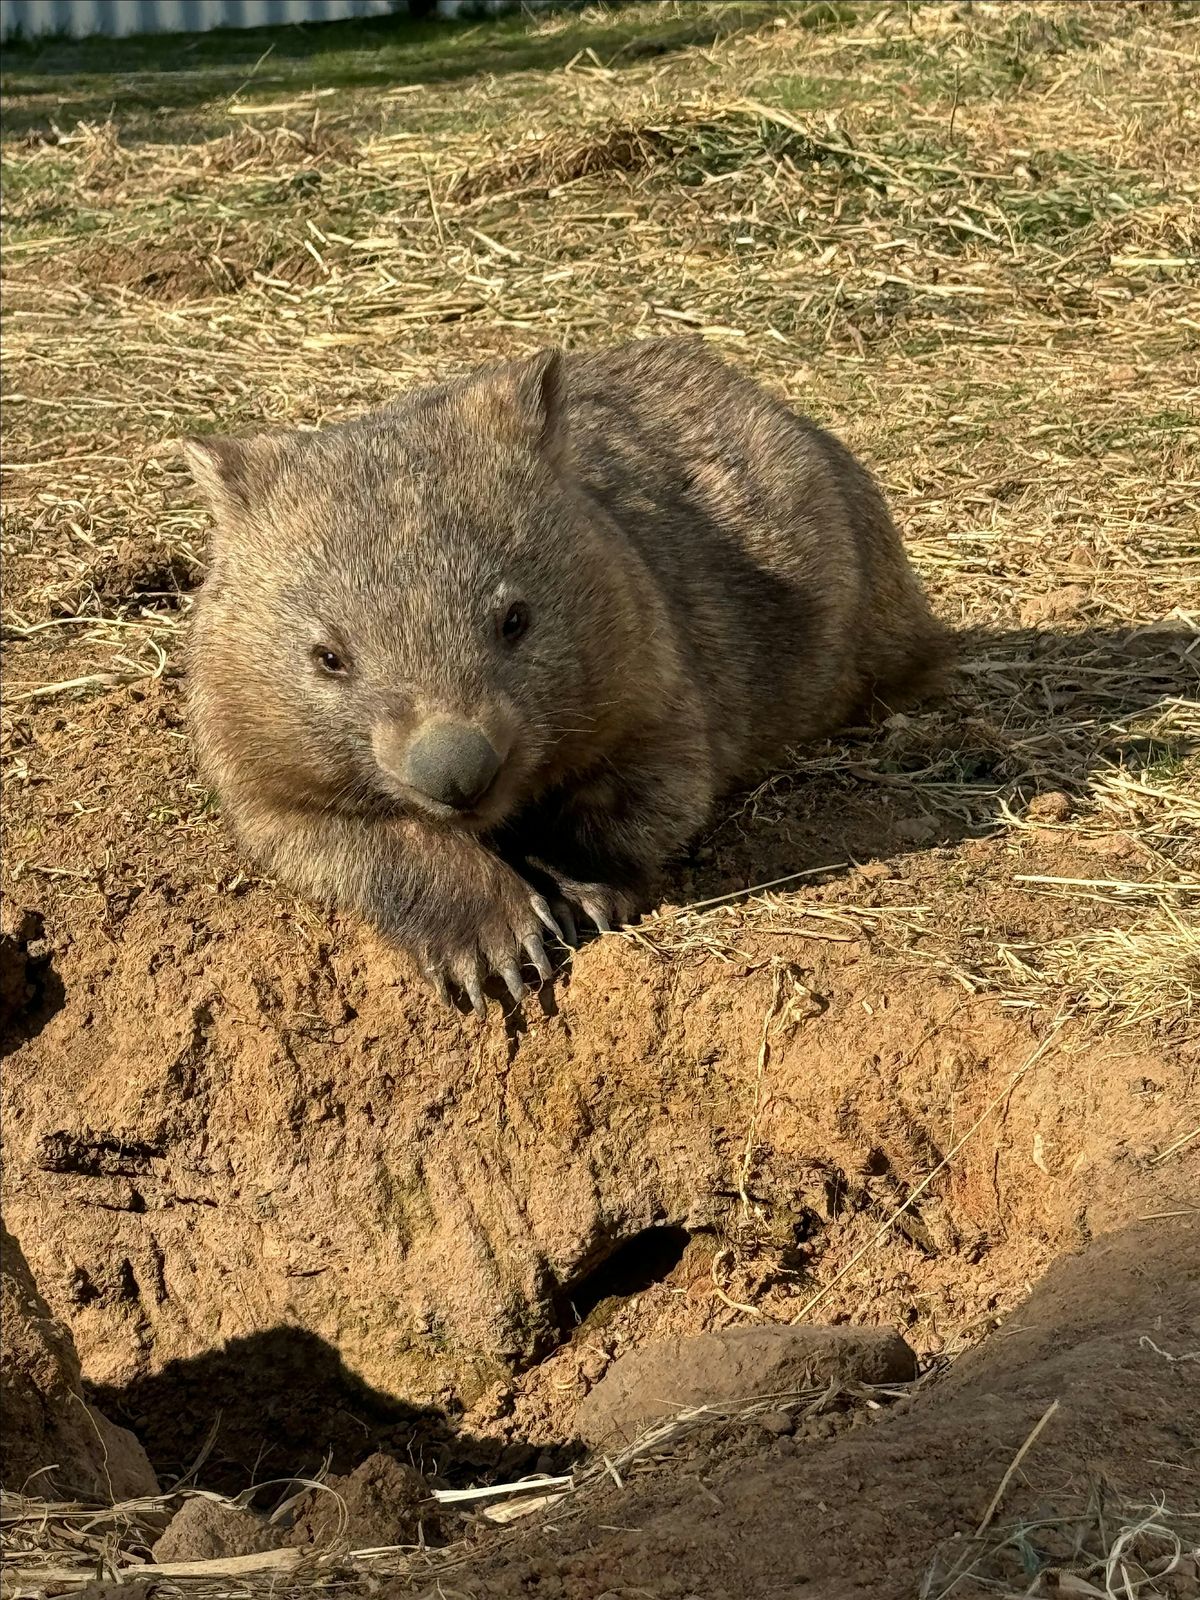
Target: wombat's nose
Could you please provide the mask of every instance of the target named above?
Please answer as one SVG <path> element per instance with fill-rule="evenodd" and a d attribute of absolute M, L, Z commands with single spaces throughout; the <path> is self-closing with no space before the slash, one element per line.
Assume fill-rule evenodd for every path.
<path fill-rule="evenodd" d="M 407 783 L 426 797 L 458 810 L 468 810 L 488 789 L 500 766 L 500 757 L 488 739 L 478 729 L 449 723 L 436 723 L 419 732 L 407 752 L 404 764 L 404 776 Z"/>

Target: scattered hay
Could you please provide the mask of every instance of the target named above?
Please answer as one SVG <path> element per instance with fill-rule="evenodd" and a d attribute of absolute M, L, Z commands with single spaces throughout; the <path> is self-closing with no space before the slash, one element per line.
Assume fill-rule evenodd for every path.
<path fill-rule="evenodd" d="M 468 364 L 554 341 L 578 345 L 689 328 L 729 347 L 738 363 L 838 430 L 880 473 L 941 612 L 968 630 L 960 685 L 945 706 L 806 751 L 721 823 L 716 849 L 744 824 L 801 824 L 814 787 L 858 805 L 902 800 L 936 849 L 988 833 L 1012 842 L 1008 885 L 1039 900 L 1048 887 L 1020 881 L 1022 849 L 1049 841 L 1097 851 L 1096 879 L 1188 886 L 1200 870 L 1197 483 L 1194 353 L 1200 306 L 1196 128 L 1183 117 L 1197 65 L 1195 26 L 1123 5 L 860 8 L 851 15 L 730 8 L 716 44 L 673 35 L 669 54 L 652 54 L 660 13 L 632 13 L 630 48 L 512 79 L 530 138 L 513 144 L 488 75 L 379 88 L 250 85 L 172 122 L 123 106 L 6 140 L 4 522 L 7 725 L 36 746 L 40 721 L 91 697 L 132 695 L 156 679 L 174 694 L 188 593 L 202 569 L 205 520 L 183 475 L 162 465 L 174 437 L 198 428 L 321 423 Z M 646 920 L 631 936 L 666 958 L 697 952 L 755 965 L 772 942 L 857 940 L 1020 1006 L 1057 1009 L 1062 992 L 1096 1020 L 1193 1025 L 1198 908 L 1192 895 L 1092 891 L 1073 867 L 1057 926 L 1029 938 L 956 927 L 952 889 L 903 905 L 862 903 L 853 880 L 815 900 L 816 878 Z M 161 554 L 163 583 L 125 569 L 125 546 Z"/>
<path fill-rule="evenodd" d="M 1123 1502 L 1097 1481 L 1079 1515 L 1050 1515 L 1042 1519 L 992 1527 L 988 1525 L 969 1541 L 947 1545 L 927 1572 L 920 1591 L 922 1600 L 946 1600 L 982 1593 L 1032 1600 L 1066 1596 L 1074 1600 L 1184 1600 L 1195 1592 L 1200 1570 L 1200 1515 L 1170 1510 L 1165 1497 L 1150 1505 Z"/>
<path fill-rule="evenodd" d="M 789 120 L 762 108 L 718 105 L 654 124 L 617 123 L 582 136 L 566 128 L 524 138 L 514 147 L 507 142 L 498 156 L 456 176 L 449 187 L 449 199 L 463 203 L 525 191 L 549 194 L 582 179 L 616 174 L 633 175 L 660 171 L 672 184 L 701 185 L 725 173 L 745 173 L 748 169 L 769 167 L 774 171 L 784 164 L 794 176 L 796 161 L 821 160 L 830 150 Z"/>
<path fill-rule="evenodd" d="M 991 975 L 991 986 L 1011 996 L 1010 1003 L 1047 1006 L 1068 997 L 1082 1014 L 1113 1020 L 1122 1028 L 1148 1021 L 1176 1021 L 1186 1024 L 1200 1012 L 1200 919 L 1161 907 L 1159 916 L 1130 926 L 1107 929 L 1037 945 L 997 945 L 998 964 Z"/>
<path fill-rule="evenodd" d="M 81 286 L 97 294 L 125 291 L 137 296 L 170 303 L 235 294 L 255 285 L 294 291 L 322 280 L 324 263 L 300 241 L 284 233 L 264 238 L 260 229 L 243 227 L 230 230 L 218 224 L 207 237 L 185 238 L 182 229 L 132 242 L 109 244 L 101 242 L 80 254 L 76 265 Z"/>

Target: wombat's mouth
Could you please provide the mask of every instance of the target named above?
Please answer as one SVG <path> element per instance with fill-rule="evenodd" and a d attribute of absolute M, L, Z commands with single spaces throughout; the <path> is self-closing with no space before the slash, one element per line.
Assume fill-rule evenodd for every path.
<path fill-rule="evenodd" d="M 520 782 L 519 778 L 506 767 L 501 769 L 487 789 L 467 806 L 455 806 L 436 799 L 410 786 L 399 783 L 390 775 L 385 775 L 388 796 L 404 809 L 418 812 L 434 819 L 481 833 L 494 829 L 510 817 Z"/>

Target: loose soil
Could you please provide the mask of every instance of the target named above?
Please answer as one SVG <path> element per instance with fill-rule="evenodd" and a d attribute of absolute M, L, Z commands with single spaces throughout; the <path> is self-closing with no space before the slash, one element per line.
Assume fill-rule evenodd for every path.
<path fill-rule="evenodd" d="M 8 195 L 20 249 L 6 258 L 4 908 L 0 944 L 4 1220 L 79 1353 L 89 1401 L 141 1441 L 160 1480 L 237 1496 L 266 1480 L 353 1475 L 370 1544 L 414 1523 L 415 1478 L 378 1464 L 377 1453 L 445 1488 L 584 1467 L 578 1408 L 624 1354 L 712 1330 L 798 1322 L 895 1330 L 918 1352 L 922 1375 L 904 1399 L 847 1386 L 814 1410 L 723 1415 L 514 1526 L 447 1521 L 446 1550 L 343 1572 L 350 1588 L 556 1600 L 829 1597 L 1018 1593 L 1059 1564 L 1106 1593 L 1092 1560 L 1159 1505 L 1157 1528 L 1122 1545 L 1171 1600 L 1196 1592 L 1196 1365 L 1200 945 L 1196 584 L 1194 171 L 1194 13 L 1166 29 L 1135 6 L 910 7 L 811 27 L 790 7 L 750 7 L 720 40 L 653 56 L 654 14 L 627 12 L 639 47 L 598 71 L 567 70 L 587 19 L 560 36 L 526 21 L 544 66 L 513 75 L 537 135 L 507 151 L 488 74 L 339 97 L 327 134 L 309 106 L 276 132 L 244 128 L 215 97 L 187 126 L 138 110 L 7 141 Z M 171 441 L 196 427 L 320 422 L 486 356 L 683 325 L 839 430 L 881 473 L 941 615 L 966 629 L 963 670 L 942 703 L 806 751 L 755 793 L 733 797 L 665 882 L 656 914 L 588 945 L 519 1013 L 494 1004 L 486 1024 L 441 1008 L 371 931 L 295 901 L 240 860 L 191 764 L 180 673 L 190 594 L 205 569 L 205 522 Z M 1113 118 L 1136 91 L 1141 109 L 1113 153 Z M 847 125 L 809 113 L 808 73 Z"/>

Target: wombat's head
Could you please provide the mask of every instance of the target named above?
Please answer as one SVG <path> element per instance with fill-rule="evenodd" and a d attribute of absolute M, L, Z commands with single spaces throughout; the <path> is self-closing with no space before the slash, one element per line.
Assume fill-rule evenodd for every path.
<path fill-rule="evenodd" d="M 550 353 L 410 397 L 384 412 L 317 432 L 188 442 L 186 454 L 217 518 L 212 569 L 198 605 L 192 657 L 193 700 L 201 746 L 220 780 L 279 804 L 366 813 L 408 807 L 483 830 L 501 823 L 586 741 L 629 621 L 619 555 L 571 482 L 557 356 Z"/>

